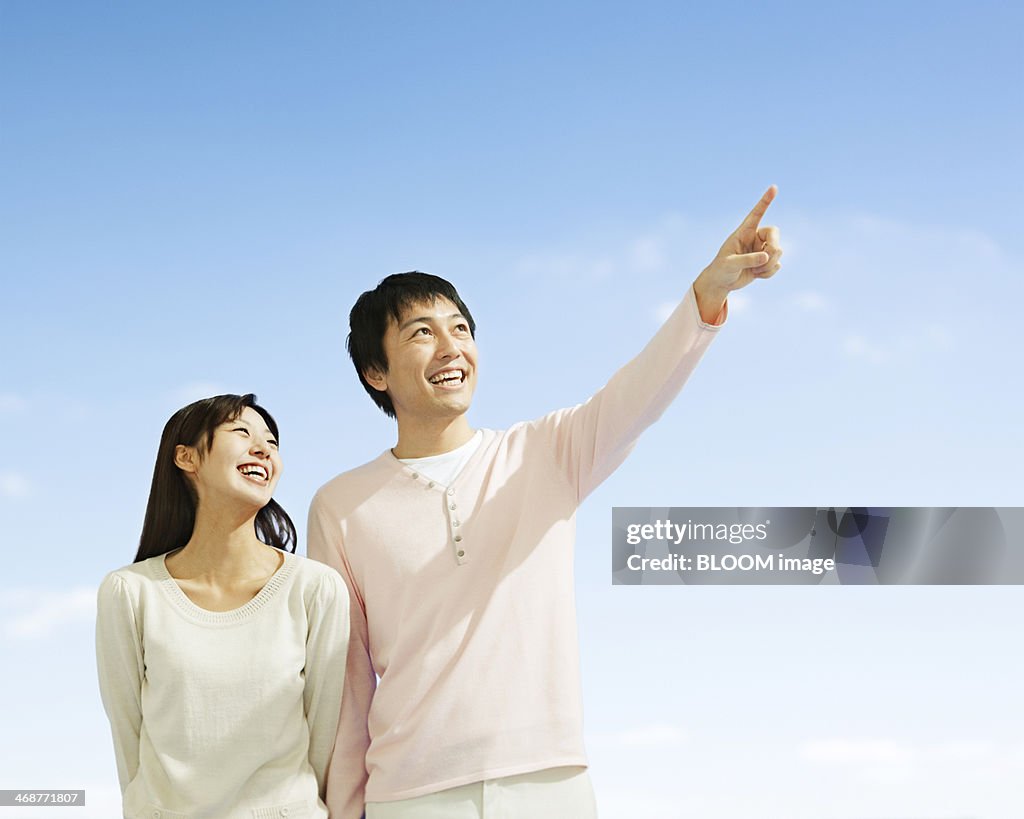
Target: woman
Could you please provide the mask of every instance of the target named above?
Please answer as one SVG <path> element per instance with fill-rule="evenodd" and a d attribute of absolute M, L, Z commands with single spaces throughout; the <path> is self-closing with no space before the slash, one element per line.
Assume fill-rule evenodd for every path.
<path fill-rule="evenodd" d="M 341 577 L 330 567 L 294 555 L 295 528 L 287 514 L 271 497 L 281 473 L 277 424 L 251 395 L 220 395 L 187 405 L 170 418 L 161 439 L 136 562 L 106 576 L 98 593 L 97 654 L 102 700 L 111 723 L 125 817 L 132 819 L 268 819 L 272 817 L 325 817 L 325 775 L 337 728 L 348 638 L 348 594 Z"/>

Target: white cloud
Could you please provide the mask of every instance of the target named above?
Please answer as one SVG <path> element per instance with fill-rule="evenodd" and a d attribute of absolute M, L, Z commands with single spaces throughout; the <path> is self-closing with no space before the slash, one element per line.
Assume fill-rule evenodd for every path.
<path fill-rule="evenodd" d="M 615 732 L 592 734 L 591 739 L 600 744 L 631 748 L 675 746 L 682 743 L 684 736 L 678 727 L 669 723 L 652 723 L 638 728 Z"/>
<path fill-rule="evenodd" d="M 806 742 L 800 748 L 800 755 L 809 761 L 836 765 L 865 764 L 908 764 L 917 758 L 918 752 L 908 745 L 892 740 L 847 740 L 836 739 Z"/>
<path fill-rule="evenodd" d="M 662 240 L 654 236 L 647 236 L 634 241 L 628 257 L 631 268 L 638 271 L 655 271 L 663 269 L 666 265 L 666 260 L 664 244 Z"/>
<path fill-rule="evenodd" d="M 757 299 L 757 318 L 787 320 L 772 304 L 809 315 L 829 315 L 832 324 L 817 330 L 823 348 L 856 364 L 903 366 L 917 364 L 936 354 L 970 354 L 967 345 L 978 345 L 969 332 L 957 330 L 963 325 L 966 282 L 979 292 L 1005 283 L 1012 266 L 1008 255 L 993 238 L 979 229 L 911 224 L 867 214 L 805 215 L 790 213 L 780 227 L 785 255 L 783 271 L 769 282 L 755 283 L 758 289 L 730 295 L 730 310 L 734 315 L 749 312 Z M 677 273 L 699 271 L 707 264 L 728 231 L 726 221 L 690 218 L 672 211 L 629 233 L 602 232 L 521 258 L 516 268 L 521 275 L 569 278 L 583 283 L 606 282 L 615 277 L 656 280 Z M 655 305 L 650 311 L 653 321 L 662 324 L 677 304 L 674 300 Z"/>
<path fill-rule="evenodd" d="M 728 300 L 730 315 L 735 314 L 745 314 L 750 310 L 752 303 L 751 299 L 745 292 L 734 292 L 729 295 Z"/>
<path fill-rule="evenodd" d="M 877 344 L 866 339 L 863 335 L 853 334 L 846 337 L 842 343 L 842 350 L 847 357 L 866 361 L 873 364 L 880 364 L 888 361 L 890 355 L 888 351 Z"/>
<path fill-rule="evenodd" d="M 950 351 L 955 347 L 953 334 L 944 326 L 931 324 L 913 328 L 896 336 L 882 336 L 878 334 L 869 339 L 864 333 L 851 333 L 843 339 L 841 348 L 846 357 L 874 364 L 884 364 L 891 361 L 904 362 Z"/>
<path fill-rule="evenodd" d="M 12 499 L 19 499 L 27 497 L 31 494 L 32 487 L 30 481 L 24 476 L 18 473 L 12 472 L 2 472 L 0 475 L 0 497 L 4 497 Z"/>
<path fill-rule="evenodd" d="M 811 764 L 819 767 L 836 769 L 868 781 L 879 783 L 904 783 L 914 780 L 942 778 L 944 771 L 953 772 L 959 779 L 974 781 L 994 779 L 998 780 L 1024 772 L 1024 744 L 1019 743 L 1014 746 L 979 740 L 963 740 L 928 742 L 910 742 L 887 738 L 833 739 L 809 741 L 799 746 L 798 755 Z"/>
<path fill-rule="evenodd" d="M 793 294 L 790 301 L 797 309 L 805 312 L 814 313 L 819 313 L 827 310 L 831 307 L 828 300 L 823 294 L 813 291 L 803 291 Z"/>
<path fill-rule="evenodd" d="M 725 236 L 718 237 L 718 230 L 712 231 L 706 226 L 685 218 L 676 213 L 667 213 L 646 228 L 629 235 L 608 236 L 606 231 L 596 240 L 582 240 L 572 247 L 553 248 L 524 256 L 513 267 L 520 276 L 568 278 L 584 281 L 602 281 L 618 276 L 659 274 L 671 270 L 700 272 L 720 246 L 709 235 L 717 236 L 719 243 Z"/>
<path fill-rule="evenodd" d="M 597 794 L 602 819 L 634 819 L 639 816 L 648 819 L 678 819 L 680 808 L 678 797 L 668 794 L 662 795 L 645 792 L 645 786 L 641 783 L 632 788 L 618 789 L 599 787 L 599 782 L 595 787 Z"/>
<path fill-rule="evenodd" d="M 8 412 L 12 413 L 21 412 L 28 408 L 28 404 L 27 400 L 20 396 L 13 393 L 0 393 L 0 412 Z"/>
<path fill-rule="evenodd" d="M 10 639 L 25 640 L 46 638 L 65 625 L 77 622 L 95 620 L 96 589 L 80 587 L 62 592 L 50 592 L 21 589 L 5 591 L 0 598 L 0 605 L 5 611 L 3 617 L 3 635 Z"/>

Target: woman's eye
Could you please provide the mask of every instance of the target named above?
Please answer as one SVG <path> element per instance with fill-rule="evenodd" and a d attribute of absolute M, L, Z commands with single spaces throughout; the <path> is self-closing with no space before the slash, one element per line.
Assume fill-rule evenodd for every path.
<path fill-rule="evenodd" d="M 233 431 L 243 432 L 247 437 L 249 433 L 246 428 L 235 428 Z"/>

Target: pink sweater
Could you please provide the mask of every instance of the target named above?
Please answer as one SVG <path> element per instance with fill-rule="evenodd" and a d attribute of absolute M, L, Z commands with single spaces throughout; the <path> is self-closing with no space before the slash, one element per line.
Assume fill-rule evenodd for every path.
<path fill-rule="evenodd" d="M 483 430 L 483 442 L 449 487 L 440 486 L 396 459 L 390 452 L 323 485 L 311 503 L 307 554 L 338 569 L 351 591 L 351 635 L 339 734 L 328 774 L 327 801 L 333 819 L 359 819 L 365 801 L 389 801 L 417 796 L 481 780 L 568 765 L 585 765 L 573 572 L 575 512 L 581 501 L 624 460 L 642 431 L 659 417 L 679 391 L 726 317 L 724 307 L 714 326 L 701 322 L 692 289 L 644 350 L 586 403 L 499 431 Z"/>

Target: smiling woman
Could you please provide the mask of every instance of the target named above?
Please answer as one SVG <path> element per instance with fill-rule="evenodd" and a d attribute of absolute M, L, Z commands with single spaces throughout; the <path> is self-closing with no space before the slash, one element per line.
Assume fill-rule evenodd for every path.
<path fill-rule="evenodd" d="M 271 498 L 282 470 L 275 419 L 249 395 L 220 395 L 184 406 L 166 423 L 160 443 L 142 536 L 134 563 L 107 575 L 99 589 L 96 639 L 100 689 L 112 730 L 125 816 L 203 817 L 230 819 L 258 816 L 326 817 L 326 768 L 336 734 L 347 652 L 349 607 L 346 587 L 334 569 L 294 555 L 295 529 L 286 512 Z"/>
<path fill-rule="evenodd" d="M 203 468 L 208 455 L 216 462 L 229 439 L 240 442 L 252 435 L 254 427 L 261 429 L 278 465 L 266 497 L 255 512 L 255 534 L 262 542 L 279 549 L 295 551 L 296 528 L 281 506 L 270 497 L 280 471 L 277 424 L 269 412 L 255 403 L 255 395 L 222 395 L 197 401 L 177 411 L 165 425 L 159 446 L 143 528 L 135 562 L 183 548 L 193 535 L 199 498 L 199 472 L 205 477 L 211 471 Z M 259 454 L 258 464 L 270 458 L 269 451 Z"/>

